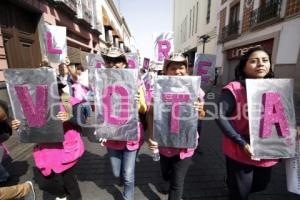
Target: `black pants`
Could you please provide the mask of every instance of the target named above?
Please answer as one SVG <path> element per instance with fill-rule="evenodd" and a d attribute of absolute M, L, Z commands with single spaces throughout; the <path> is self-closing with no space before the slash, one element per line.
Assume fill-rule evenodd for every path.
<path fill-rule="evenodd" d="M 77 180 L 76 175 L 72 167 L 69 169 L 59 174 L 53 173 L 47 177 L 43 177 L 44 179 L 40 185 L 41 189 L 45 190 L 60 197 L 67 195 L 69 200 L 81 200 L 82 198 L 81 194 Z"/>
<path fill-rule="evenodd" d="M 243 164 L 228 157 L 226 157 L 227 177 L 227 182 L 230 194 L 230 200 L 247 200 L 250 193 L 255 192 L 261 191 L 265 189 L 270 181 L 271 177 L 271 171 L 272 167 L 260 167 L 252 165 Z"/>
<path fill-rule="evenodd" d="M 183 159 L 182 161 L 179 157 L 179 156 L 170 157 L 166 157 L 162 155 L 160 155 L 160 163 L 161 167 L 162 175 L 165 181 L 169 181 L 170 185 L 169 194 L 168 200 L 180 200 L 182 196 L 183 191 L 184 181 L 187 171 L 190 165 L 192 160 L 191 157 Z"/>

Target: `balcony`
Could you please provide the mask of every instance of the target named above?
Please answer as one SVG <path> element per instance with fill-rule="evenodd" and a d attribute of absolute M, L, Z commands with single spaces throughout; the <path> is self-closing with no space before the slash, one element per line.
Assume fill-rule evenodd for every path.
<path fill-rule="evenodd" d="M 77 9 L 77 0 L 54 0 L 58 7 L 59 7 L 65 11 L 69 13 L 73 16 L 76 15 Z"/>
<path fill-rule="evenodd" d="M 93 6 L 91 1 L 89 0 L 78 0 L 78 5 L 79 5 L 77 9 L 77 17 L 81 23 L 91 28 L 92 24 L 92 20 Z"/>
<path fill-rule="evenodd" d="M 281 7 L 282 0 L 276 0 L 272 1 L 269 1 L 271 2 L 267 4 L 258 8 L 259 9 L 254 10 L 251 12 L 250 21 L 250 27 L 253 28 L 269 22 L 270 23 L 274 22 L 280 19 L 280 15 Z"/>
<path fill-rule="evenodd" d="M 219 38 L 220 42 L 224 42 L 235 39 L 239 36 L 239 26 L 240 22 L 238 21 L 234 21 L 236 22 L 233 22 L 226 26 L 222 29 L 221 37 L 220 40 Z"/>

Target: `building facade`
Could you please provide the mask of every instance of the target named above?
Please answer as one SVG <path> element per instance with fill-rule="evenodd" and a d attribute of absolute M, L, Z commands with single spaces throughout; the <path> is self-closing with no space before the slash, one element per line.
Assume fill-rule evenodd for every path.
<path fill-rule="evenodd" d="M 217 34 L 216 30 L 217 28 L 217 17 L 216 10 L 217 12 L 218 1 L 208 0 L 191 0 L 187 1 L 175 0 L 173 6 L 173 20 L 174 42 L 174 48 L 175 52 L 181 52 L 188 56 L 189 60 L 189 65 L 192 66 L 194 62 L 194 57 L 196 52 L 203 53 L 203 51 L 208 54 L 216 54 Z"/>
<path fill-rule="evenodd" d="M 272 64 L 276 77 L 281 78 L 294 78 L 294 83 L 295 101 L 296 109 L 299 119 L 300 109 L 300 48 L 300 0 L 222 0 L 218 12 L 218 35 L 217 58 L 217 66 L 222 67 L 223 71 L 222 76 L 222 83 L 226 83 L 234 78 L 234 70 L 240 58 L 249 48 L 257 46 L 262 46 L 271 54 Z"/>
<path fill-rule="evenodd" d="M 45 23 L 52 25 L 65 26 L 67 29 L 67 43 L 68 53 L 71 63 L 81 63 L 81 53 L 98 53 L 102 52 L 107 48 L 111 46 L 120 47 L 130 52 L 130 39 L 131 35 L 125 20 L 115 7 L 113 0 L 1 0 L 0 3 L 0 97 L 8 102 L 3 74 L 3 70 L 7 68 L 29 68 L 38 67 L 41 62 L 42 58 L 38 33 L 41 25 Z"/>

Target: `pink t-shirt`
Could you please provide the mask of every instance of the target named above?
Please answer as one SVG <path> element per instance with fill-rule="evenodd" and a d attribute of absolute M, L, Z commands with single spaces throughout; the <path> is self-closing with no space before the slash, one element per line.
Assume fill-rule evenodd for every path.
<path fill-rule="evenodd" d="M 253 160 L 244 152 L 238 144 L 234 142 L 224 134 L 223 135 L 223 151 L 225 155 L 233 159 L 246 164 L 264 167 L 269 167 L 274 165 L 278 163 L 278 159 L 263 159 L 259 161 Z M 236 104 L 236 108 L 235 111 L 232 116 L 236 116 L 238 110 L 243 113 L 247 112 L 243 110 L 247 108 L 243 105 L 247 104 L 247 98 L 246 91 L 245 87 L 239 82 L 235 81 L 231 82 L 222 89 L 224 90 L 228 90 L 231 92 L 235 99 Z M 238 133 L 242 134 L 247 137 L 249 137 L 249 124 L 248 119 L 246 119 L 244 115 L 241 115 L 241 117 L 234 117 L 234 119 L 230 121 L 233 127 Z"/>

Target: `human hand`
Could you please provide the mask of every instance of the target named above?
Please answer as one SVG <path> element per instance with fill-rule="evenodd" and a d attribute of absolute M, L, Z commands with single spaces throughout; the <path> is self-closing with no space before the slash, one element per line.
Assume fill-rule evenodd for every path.
<path fill-rule="evenodd" d="M 15 119 L 13 120 L 12 121 L 12 129 L 15 130 L 19 129 L 21 122 L 19 120 Z"/>
<path fill-rule="evenodd" d="M 69 118 L 69 114 L 66 112 L 59 112 L 56 116 L 57 118 L 63 122 L 67 121 Z"/>
<path fill-rule="evenodd" d="M 250 157 L 252 157 L 254 155 L 253 152 L 253 151 L 250 145 L 248 144 L 246 144 L 243 148 L 244 152 Z"/>
<path fill-rule="evenodd" d="M 104 146 L 107 141 L 107 139 L 105 138 L 99 138 L 99 142 L 101 146 Z"/>
<path fill-rule="evenodd" d="M 201 119 L 205 117 L 204 102 L 201 102 L 201 101 L 199 98 L 198 101 L 194 102 L 194 107 L 197 112 L 198 110 L 198 117 Z"/>
<path fill-rule="evenodd" d="M 148 146 L 151 151 L 153 151 L 157 149 L 158 149 L 158 143 L 150 138 L 148 138 Z"/>

